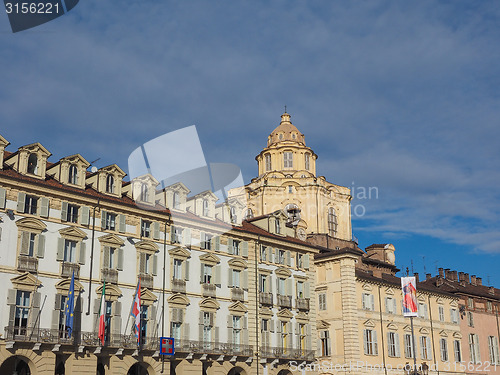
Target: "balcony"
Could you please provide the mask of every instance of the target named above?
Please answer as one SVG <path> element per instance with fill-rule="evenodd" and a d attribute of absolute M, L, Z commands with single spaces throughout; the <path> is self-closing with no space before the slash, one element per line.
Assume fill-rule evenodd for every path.
<path fill-rule="evenodd" d="M 140 273 L 139 276 L 139 278 L 141 282 L 141 288 L 145 288 L 152 289 L 153 287 L 153 277 L 152 275 Z"/>
<path fill-rule="evenodd" d="M 18 268 L 17 266 L 18 271 L 29 272 L 37 272 L 38 264 L 38 259 L 34 257 L 31 256 L 19 255 L 18 260 Z"/>
<path fill-rule="evenodd" d="M 310 350 L 300 349 L 280 348 L 276 347 L 262 346 L 260 352 L 260 356 L 266 358 L 273 358 L 284 359 L 288 360 L 293 359 L 310 361 L 314 361 L 314 351 Z"/>
<path fill-rule="evenodd" d="M 260 303 L 264 305 L 268 305 L 272 306 L 273 304 L 273 297 L 272 293 L 259 293 L 259 299 Z"/>
<path fill-rule="evenodd" d="M 248 345 L 241 345 L 229 343 L 209 342 L 200 341 L 180 340 L 175 340 L 175 351 L 181 353 L 197 353 L 221 355 L 236 356 L 243 356 L 250 357 L 253 355 L 253 351 L 252 346 Z"/>
<path fill-rule="evenodd" d="M 102 279 L 106 281 L 108 283 L 117 284 L 118 282 L 118 272 L 116 269 L 104 268 L 102 270 Z"/>
<path fill-rule="evenodd" d="M 72 277 L 73 272 L 74 272 L 75 278 L 79 278 L 80 265 L 75 263 L 66 262 L 62 262 L 64 263 L 61 263 L 61 276 L 64 277 Z"/>
<path fill-rule="evenodd" d="M 186 293 L 186 284 L 185 280 L 177 279 L 172 279 L 172 281 L 171 288 L 173 293 Z"/>
<path fill-rule="evenodd" d="M 297 298 L 296 301 L 296 308 L 299 310 L 309 310 L 309 299 L 301 298 Z"/>
<path fill-rule="evenodd" d="M 30 328 L 23 327 L 7 326 L 5 329 L 5 339 L 9 341 L 22 342 L 44 343 L 49 344 L 64 344 L 73 345 L 74 341 L 74 337 L 66 337 L 64 332 L 62 330 L 58 330 L 41 328 L 37 328 L 33 330 Z"/>
<path fill-rule="evenodd" d="M 291 296 L 286 296 L 280 295 L 278 294 L 277 299 L 278 299 L 277 303 L 279 307 L 284 308 L 291 308 L 292 306 L 292 300 Z"/>
<path fill-rule="evenodd" d="M 215 284 L 211 284 L 203 283 L 202 286 L 202 296 L 205 297 L 215 297 L 216 295 L 216 286 Z"/>
<path fill-rule="evenodd" d="M 240 288 L 232 288 L 231 293 L 231 299 L 234 301 L 239 301 L 243 302 L 244 300 L 244 290 Z"/>

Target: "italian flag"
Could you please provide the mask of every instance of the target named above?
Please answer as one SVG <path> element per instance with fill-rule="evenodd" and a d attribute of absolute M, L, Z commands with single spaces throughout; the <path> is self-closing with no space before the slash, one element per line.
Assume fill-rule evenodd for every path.
<path fill-rule="evenodd" d="M 98 338 L 100 339 L 101 345 L 102 346 L 104 345 L 105 337 L 105 281 L 104 281 L 101 298 L 99 312 L 99 321 Z"/>

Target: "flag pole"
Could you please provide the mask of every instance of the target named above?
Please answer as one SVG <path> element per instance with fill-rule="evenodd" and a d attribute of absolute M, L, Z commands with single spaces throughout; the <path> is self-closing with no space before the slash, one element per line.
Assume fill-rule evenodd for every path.
<path fill-rule="evenodd" d="M 413 316 L 410 316 L 411 329 L 412 339 L 413 354 L 414 364 L 413 373 L 416 374 L 417 374 L 417 370 L 416 347 L 415 337 L 414 333 Z M 409 276 L 409 270 L 407 266 L 406 271 L 407 276 Z"/>

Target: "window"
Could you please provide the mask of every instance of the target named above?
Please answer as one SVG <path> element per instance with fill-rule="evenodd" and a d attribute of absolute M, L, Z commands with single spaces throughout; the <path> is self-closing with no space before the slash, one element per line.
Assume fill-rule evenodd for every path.
<path fill-rule="evenodd" d="M 299 254 L 298 252 L 297 257 L 297 267 L 300 268 L 304 268 L 304 262 L 303 258 L 304 258 L 303 254 Z"/>
<path fill-rule="evenodd" d="M 474 324 L 473 313 L 469 311 L 467 312 L 467 316 L 468 326 L 470 327 L 474 327 Z"/>
<path fill-rule="evenodd" d="M 283 153 L 284 157 L 284 168 L 293 168 L 293 153 L 291 152 L 285 152 Z"/>
<path fill-rule="evenodd" d="M 105 322 L 105 343 L 109 343 L 111 338 L 111 328 L 112 306 L 112 301 L 105 301 L 104 312 L 105 312 L 104 316 Z"/>
<path fill-rule="evenodd" d="M 114 179 L 113 175 L 108 174 L 106 178 L 106 192 L 109 193 L 114 193 Z"/>
<path fill-rule="evenodd" d="M 448 353 L 447 342 L 445 338 L 441 338 L 440 341 L 440 345 L 441 361 L 446 362 L 448 361 Z"/>
<path fill-rule="evenodd" d="M 238 240 L 234 240 L 233 238 L 232 243 L 232 254 L 235 255 L 240 255 L 240 241 Z"/>
<path fill-rule="evenodd" d="M 498 344 L 497 337 L 493 336 L 489 336 L 488 338 L 489 356 L 491 364 L 500 364 L 499 349 Z"/>
<path fill-rule="evenodd" d="M 418 317 L 426 319 L 428 318 L 428 309 L 426 304 L 424 303 L 419 303 L 418 306 Z"/>
<path fill-rule="evenodd" d="M 363 334 L 364 340 L 364 353 L 367 355 L 378 355 L 377 338 L 376 331 L 369 329 L 365 329 Z"/>
<path fill-rule="evenodd" d="M 152 257 L 151 254 L 148 254 L 144 253 L 140 255 L 142 258 L 142 271 L 144 274 L 148 274 L 151 272 L 151 268 L 150 263 L 152 261 Z"/>
<path fill-rule="evenodd" d="M 173 337 L 175 341 L 176 341 L 180 340 L 181 336 L 181 323 L 177 322 L 172 322 L 171 325 L 171 337 Z"/>
<path fill-rule="evenodd" d="M 288 193 L 291 193 L 289 194 L 293 193 L 293 187 L 294 186 L 290 185 L 288 187 Z"/>
<path fill-rule="evenodd" d="M 213 280 L 212 279 L 212 266 L 204 264 L 203 263 L 202 270 L 203 272 L 202 277 L 202 282 L 206 284 L 211 284 Z"/>
<path fill-rule="evenodd" d="M 28 244 L 26 248 L 24 246 L 26 245 L 22 244 L 21 245 L 22 249 L 21 250 L 21 254 L 33 257 L 35 253 L 37 235 L 35 233 L 23 232 L 22 237 L 22 241 L 28 240 Z"/>
<path fill-rule="evenodd" d="M 337 217 L 335 209 L 336 208 L 330 207 L 328 211 L 328 227 L 329 235 L 333 237 L 335 237 L 337 233 L 338 226 Z"/>
<path fill-rule="evenodd" d="M 241 271 L 233 269 L 232 272 L 232 287 L 239 288 L 240 288 L 240 273 Z"/>
<path fill-rule="evenodd" d="M 444 317 L 444 307 L 442 306 L 438 306 L 439 320 L 439 321 L 444 322 L 445 318 Z"/>
<path fill-rule="evenodd" d="M 248 220 L 254 217 L 254 215 L 252 209 L 248 208 L 245 212 L 244 218 L 246 219 L 244 220 Z"/>
<path fill-rule="evenodd" d="M 116 226 L 116 214 L 108 213 L 110 212 L 106 212 L 104 213 L 105 217 L 105 225 L 104 229 L 111 230 L 115 230 Z"/>
<path fill-rule="evenodd" d="M 33 196 L 27 195 L 26 194 L 25 202 L 24 213 L 35 215 L 37 214 L 37 206 L 38 198 Z"/>
<path fill-rule="evenodd" d="M 36 175 L 38 172 L 38 158 L 37 154 L 33 153 L 31 153 L 28 158 L 28 162 L 27 173 L 34 174 Z"/>
<path fill-rule="evenodd" d="M 491 301 L 487 301 L 487 310 L 488 312 L 492 312 L 493 308 L 492 307 L 492 303 Z"/>
<path fill-rule="evenodd" d="M 278 284 L 277 293 L 280 295 L 286 295 L 285 290 L 285 279 L 281 278 L 278 278 L 277 280 Z"/>
<path fill-rule="evenodd" d="M 414 356 L 414 350 L 412 336 L 411 334 L 405 334 L 404 338 L 405 352 L 405 357 L 408 358 L 413 358 Z"/>
<path fill-rule="evenodd" d="M 210 234 L 204 233 L 202 231 L 201 236 L 201 247 L 202 249 L 211 250 L 211 245 L 212 237 L 214 237 Z"/>
<path fill-rule="evenodd" d="M 78 169 L 76 165 L 75 164 L 71 164 L 69 168 L 69 170 L 68 183 L 76 185 L 78 182 Z"/>
<path fill-rule="evenodd" d="M 452 323 L 458 323 L 458 313 L 457 309 L 452 308 L 451 310 L 450 308 L 450 316 Z"/>
<path fill-rule="evenodd" d="M 400 357 L 399 344 L 399 337 L 398 333 L 394 332 L 388 332 L 387 337 L 388 335 L 388 355 L 391 357 Z"/>
<path fill-rule="evenodd" d="M 363 293 L 362 296 L 362 309 L 367 310 L 374 311 L 374 296 L 371 294 Z"/>
<path fill-rule="evenodd" d="M 305 169 L 308 170 L 310 169 L 310 154 L 306 153 L 305 156 Z"/>
<path fill-rule="evenodd" d="M 76 248 L 77 242 L 75 241 L 65 239 L 64 252 L 64 256 L 63 261 L 71 263 L 75 263 L 75 258 Z"/>
<path fill-rule="evenodd" d="M 300 324 L 299 322 L 299 326 L 298 349 L 300 350 L 304 350 L 306 346 L 305 340 L 306 336 L 306 333 L 305 324 Z"/>
<path fill-rule="evenodd" d="M 281 348 L 287 348 L 288 346 L 288 332 L 287 327 L 288 329 L 288 324 L 285 322 L 280 321 L 278 324 L 280 324 L 281 330 Z"/>
<path fill-rule="evenodd" d="M 76 223 L 78 222 L 78 215 L 79 207 L 75 205 L 71 204 L 68 204 L 67 207 L 67 213 L 66 220 L 67 222 Z"/>
<path fill-rule="evenodd" d="M 232 340 L 233 344 L 238 345 L 240 344 L 241 329 L 241 325 L 240 323 L 241 317 L 237 316 L 233 316 L 232 319 L 232 324 L 233 328 L 232 333 Z"/>
<path fill-rule="evenodd" d="M 300 220 L 300 214 L 301 210 L 299 208 L 296 204 L 290 203 L 285 206 L 285 211 L 288 217 L 287 221 L 288 223 L 297 222 Z"/>
<path fill-rule="evenodd" d="M 260 259 L 261 263 L 263 261 L 267 261 L 267 255 L 266 248 L 265 246 L 261 246 L 260 251 Z"/>
<path fill-rule="evenodd" d="M 259 277 L 259 292 L 262 293 L 267 293 L 267 276 L 265 275 L 260 274 Z"/>
<path fill-rule="evenodd" d="M 480 363 L 481 359 L 480 360 L 479 342 L 478 335 L 476 334 L 469 334 L 469 344 L 470 358 L 470 362 L 471 362 L 475 364 Z"/>
<path fill-rule="evenodd" d="M 230 219 L 232 224 L 238 223 L 237 222 L 237 218 L 236 211 L 235 207 L 230 207 Z"/>
<path fill-rule="evenodd" d="M 207 199 L 203 199 L 202 203 L 203 207 L 203 216 L 208 217 L 209 215 L 209 201 Z"/>
<path fill-rule="evenodd" d="M 151 224 L 151 222 L 146 220 L 141 220 L 141 237 L 144 237 L 149 238 L 151 234 L 151 228 L 150 230 Z"/>
<path fill-rule="evenodd" d="M 430 342 L 429 337 L 425 336 L 421 336 L 420 339 L 421 354 L 421 358 L 424 359 L 430 360 L 431 358 L 430 346 Z"/>
<path fill-rule="evenodd" d="M 468 298 L 467 305 L 468 303 L 468 308 L 470 309 L 474 309 L 474 302 L 473 298 Z"/>
<path fill-rule="evenodd" d="M 330 344 L 329 331 L 325 330 L 321 331 L 320 332 L 320 340 L 321 356 L 330 356 Z"/>
<path fill-rule="evenodd" d="M 65 312 L 65 308 L 67 297 L 67 295 L 60 295 L 60 299 L 56 299 L 56 301 L 60 302 L 56 307 L 57 310 L 59 310 L 59 322 L 58 326 L 59 332 L 59 337 L 67 337 L 67 333 L 65 329 L 65 323 L 66 319 Z"/>
<path fill-rule="evenodd" d="M 297 298 L 304 298 L 304 283 L 302 281 L 298 281 L 297 284 L 297 289 L 296 294 L 297 292 Z"/>
<path fill-rule="evenodd" d="M 320 293 L 318 294 L 319 304 L 319 310 L 321 310 L 323 311 L 327 309 L 326 297 L 326 293 Z"/>
<path fill-rule="evenodd" d="M 148 306 L 144 305 L 142 305 L 140 311 L 141 309 L 140 324 L 141 324 L 140 329 L 140 339 L 142 345 L 146 342 L 147 332 L 147 327 L 149 318 L 148 315 Z"/>
<path fill-rule="evenodd" d="M 397 306 L 396 308 L 397 303 L 395 298 L 390 297 L 386 297 L 386 312 L 390 314 L 396 314 L 397 312 Z"/>
<path fill-rule="evenodd" d="M 281 232 L 281 227 L 280 220 L 277 218 L 275 218 L 275 233 L 280 234 Z"/>
<path fill-rule="evenodd" d="M 178 259 L 174 259 L 173 262 L 173 279 L 178 280 L 182 279 L 182 260 Z"/>
<path fill-rule="evenodd" d="M 30 292 L 18 290 L 16 294 L 15 318 L 14 323 L 14 335 L 26 335 L 30 306 Z"/>
<path fill-rule="evenodd" d="M 262 347 L 266 347 L 266 348 L 270 346 L 269 327 L 270 324 L 268 319 L 262 319 L 261 322 L 261 332 L 262 330 L 261 341 Z"/>
<path fill-rule="evenodd" d="M 171 229 L 171 240 L 172 244 L 179 243 L 181 243 L 182 237 L 182 228 L 172 226 Z"/>
<path fill-rule="evenodd" d="M 455 362 L 462 362 L 461 346 L 460 341 L 461 340 L 454 340 L 454 356 Z"/>
<path fill-rule="evenodd" d="M 173 195 L 173 208 L 178 209 L 180 209 L 180 196 L 178 192 L 174 192 Z"/>
<path fill-rule="evenodd" d="M 272 166 L 271 161 L 271 156 L 270 154 L 266 154 L 265 157 L 265 165 L 266 171 L 271 171 Z"/>
<path fill-rule="evenodd" d="M 285 251 L 283 250 L 278 250 L 278 263 L 281 264 L 285 264 Z"/>
<path fill-rule="evenodd" d="M 212 314 L 209 312 L 203 312 L 203 342 L 208 345 L 211 341 L 211 337 L 212 319 Z"/>

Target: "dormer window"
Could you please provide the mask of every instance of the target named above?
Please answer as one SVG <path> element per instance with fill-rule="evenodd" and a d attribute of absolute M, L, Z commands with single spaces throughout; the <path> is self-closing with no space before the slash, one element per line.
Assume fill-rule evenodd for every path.
<path fill-rule="evenodd" d="M 109 174 L 106 178 L 106 192 L 109 193 L 114 193 L 114 178 L 113 176 Z"/>
<path fill-rule="evenodd" d="M 284 168 L 293 168 L 293 153 L 291 152 L 285 152 L 283 153 L 284 159 Z"/>
<path fill-rule="evenodd" d="M 142 183 L 141 188 L 140 200 L 144 202 L 148 202 L 149 200 L 149 188 L 147 184 L 143 184 Z"/>
<path fill-rule="evenodd" d="M 38 158 L 37 154 L 33 153 L 31 153 L 28 158 L 28 164 L 27 173 L 33 174 L 37 174 L 38 170 Z"/>
<path fill-rule="evenodd" d="M 69 168 L 69 170 L 68 183 L 76 185 L 78 184 L 78 169 L 76 165 L 75 164 L 71 164 Z"/>
<path fill-rule="evenodd" d="M 283 135 L 281 132 L 279 135 L 279 139 L 282 140 L 283 140 Z"/>
<path fill-rule="evenodd" d="M 203 216 L 209 216 L 209 203 L 208 199 L 203 199 Z"/>
<path fill-rule="evenodd" d="M 245 215 L 245 219 L 248 220 L 254 217 L 254 216 L 253 212 L 251 208 L 248 208 L 246 211 Z"/>
<path fill-rule="evenodd" d="M 305 156 L 305 169 L 308 170 L 310 169 L 310 154 L 306 153 Z"/>
<path fill-rule="evenodd" d="M 233 224 L 237 222 L 236 208 L 235 207 L 231 207 L 230 210 L 230 215 L 231 223 Z"/>
<path fill-rule="evenodd" d="M 173 195 L 173 208 L 178 209 L 180 209 L 180 197 L 178 192 L 174 192 Z"/>
<path fill-rule="evenodd" d="M 280 220 L 276 218 L 275 221 L 275 233 L 280 234 L 281 232 L 281 227 Z"/>
<path fill-rule="evenodd" d="M 294 133 L 292 133 L 292 139 L 296 139 L 296 134 Z"/>
<path fill-rule="evenodd" d="M 271 156 L 270 154 L 266 154 L 265 157 L 265 165 L 266 171 L 271 171 L 272 166 L 271 161 Z"/>

